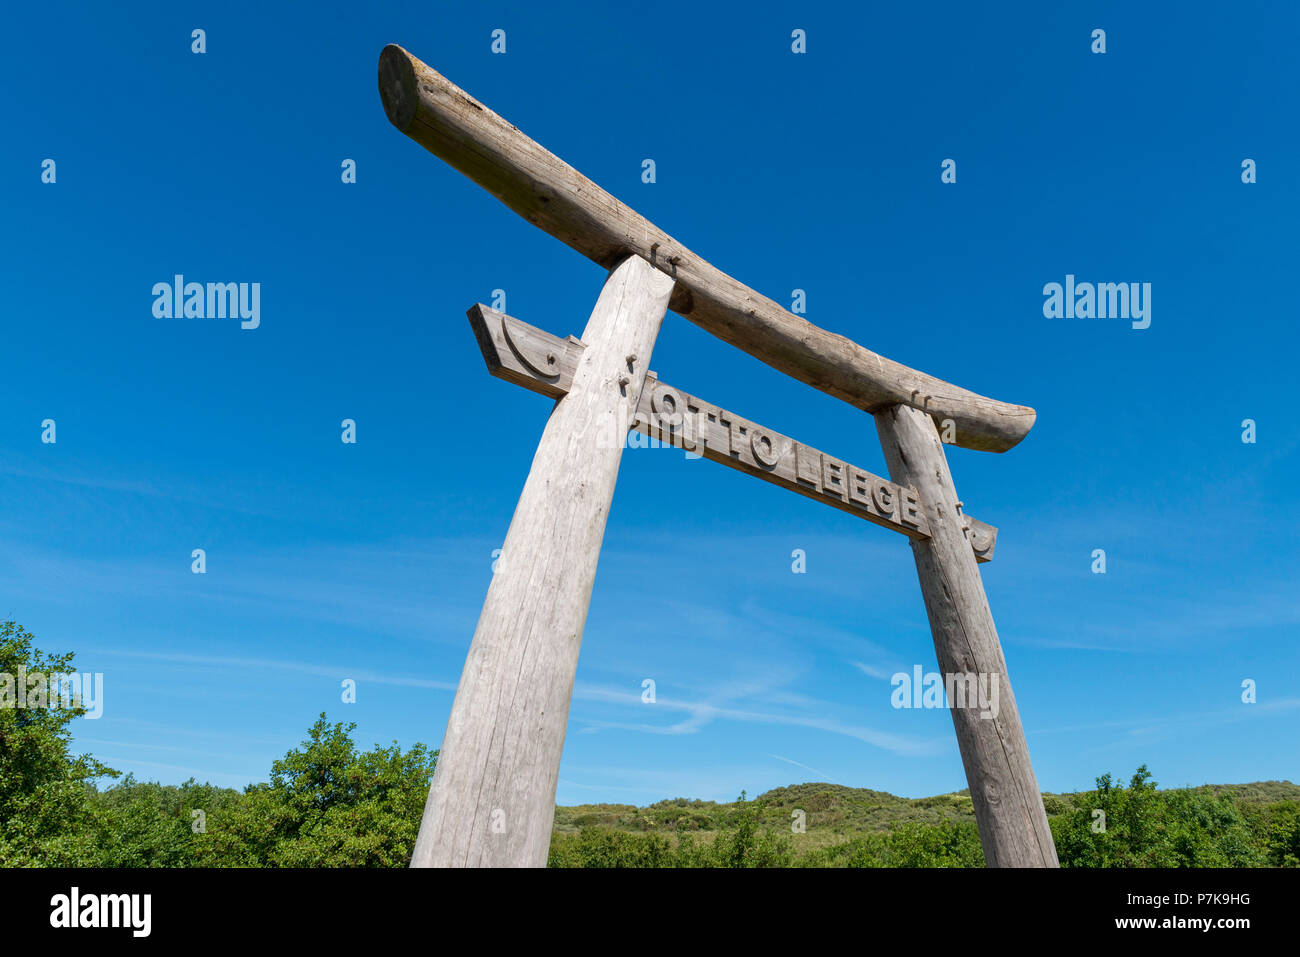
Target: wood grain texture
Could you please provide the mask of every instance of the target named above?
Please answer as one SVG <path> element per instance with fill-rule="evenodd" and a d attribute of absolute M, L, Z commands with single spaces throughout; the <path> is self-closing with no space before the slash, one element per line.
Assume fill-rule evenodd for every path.
<path fill-rule="evenodd" d="M 557 781 L 578 657 L 600 549 L 624 444 L 591 440 L 594 435 L 613 434 L 613 423 L 629 420 L 638 403 L 646 367 L 672 291 L 672 281 L 639 258 L 629 257 L 610 272 L 588 323 L 568 394 L 558 400 L 546 425 L 505 540 L 471 645 L 442 743 L 411 866 L 545 866 L 550 841 Z"/>
<path fill-rule="evenodd" d="M 648 375 L 633 429 L 669 446 L 687 451 L 916 539 L 928 538 L 931 530 L 915 489 L 883 478 L 660 381 L 652 370 Z M 998 529 L 970 516 L 964 516 L 971 550 L 979 563 L 992 560 Z"/>
<path fill-rule="evenodd" d="M 634 420 L 626 424 L 654 440 L 706 458 L 908 536 L 929 537 L 924 512 L 914 513 L 915 489 L 904 488 L 664 383 L 650 370 Z M 567 392 L 584 345 L 574 337 L 563 339 L 479 303 L 466 311 L 489 370 L 494 376 L 555 399 Z M 998 529 L 963 513 L 971 548 L 978 562 L 989 562 L 993 558 Z"/>
<path fill-rule="evenodd" d="M 855 515 L 873 523 L 912 537 L 928 537 L 928 526 L 914 491 L 867 472 L 658 380 L 651 372 L 644 387 L 634 429 L 671 447 L 679 448 Z"/>
<path fill-rule="evenodd" d="M 967 539 L 941 439 L 931 420 L 917 410 L 901 405 L 876 415 L 877 428 L 893 481 L 914 487 L 923 500 L 931 536 L 911 542 L 941 674 L 998 676 L 1000 692 L 997 714 L 988 718 L 978 709 L 952 707 L 951 711 L 986 859 L 989 866 L 1056 867 L 1059 863 L 1034 773 L 1000 644 L 978 570 Z"/>
<path fill-rule="evenodd" d="M 576 336 L 562 339 L 482 304 L 475 304 L 466 312 L 490 373 L 495 376 L 551 398 L 557 399 L 568 393 L 585 345 Z"/>
<path fill-rule="evenodd" d="M 673 278 L 677 285 L 669 307 L 698 325 L 779 370 L 829 394 L 873 413 L 898 403 L 922 409 L 941 426 L 950 419 L 955 427 L 953 445 L 1002 453 L 1027 435 L 1037 417 L 1033 409 L 984 397 L 878 355 L 844 337 L 811 324 L 711 265 L 399 46 L 388 45 L 379 58 L 379 90 L 387 116 L 396 128 L 472 180 L 529 222 L 606 268 L 632 252 Z"/>

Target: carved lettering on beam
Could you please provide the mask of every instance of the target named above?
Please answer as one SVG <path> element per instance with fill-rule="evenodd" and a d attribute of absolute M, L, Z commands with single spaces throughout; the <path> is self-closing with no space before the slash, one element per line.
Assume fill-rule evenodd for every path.
<path fill-rule="evenodd" d="M 659 381 L 652 371 L 648 376 L 633 429 L 672 446 L 700 453 L 707 458 L 915 538 L 928 538 L 929 529 L 914 491 L 897 485 Z M 691 422 L 720 422 L 726 427 L 707 431 L 701 448 L 686 425 Z M 685 408 L 690 414 L 682 418 L 674 411 Z M 881 500 L 891 504 L 882 508 Z M 907 501 L 912 505 L 899 509 Z"/>
<path fill-rule="evenodd" d="M 913 489 L 896 484 L 659 381 L 653 372 L 648 373 L 635 420 L 627 425 L 670 446 L 687 450 L 914 538 L 928 538 L 930 533 L 919 497 Z M 554 399 L 566 395 L 585 343 L 572 336 L 563 340 L 480 303 L 467 313 L 491 374 Z M 998 529 L 963 513 L 965 535 L 978 562 L 992 560 Z"/>

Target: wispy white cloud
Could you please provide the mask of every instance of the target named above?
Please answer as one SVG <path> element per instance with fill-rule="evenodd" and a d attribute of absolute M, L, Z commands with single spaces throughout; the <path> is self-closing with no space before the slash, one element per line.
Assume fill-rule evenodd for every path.
<path fill-rule="evenodd" d="M 95 559 L 33 549 L 29 543 L 0 542 L 0 574 L 15 593 L 58 602 L 68 595 L 102 606 L 168 600 L 251 613 L 261 620 L 293 619 L 392 632 L 424 641 L 458 639 L 472 632 L 481 603 L 481 591 L 468 583 L 489 583 L 490 551 L 454 539 L 385 545 L 311 546 L 310 561 L 304 561 L 303 549 L 279 549 L 256 554 L 208 554 L 208 574 L 191 575 L 189 550 L 181 551 L 172 563 L 136 558 Z M 474 567 L 466 564 L 466 552 L 481 553 L 482 562 Z M 440 576 L 440 587 L 434 588 L 433 575 Z M 449 587 L 460 580 L 467 587 Z"/>
<path fill-rule="evenodd" d="M 248 753 L 241 754 L 217 752 L 206 749 L 197 752 L 193 746 L 187 747 L 140 742 L 133 742 L 84 736 L 78 735 L 75 740 L 77 745 L 105 745 L 111 747 L 180 753 L 190 755 L 201 753 L 203 757 L 208 758 L 218 757 L 244 761 L 248 759 Z M 134 761 L 130 763 L 149 763 Z"/>
<path fill-rule="evenodd" d="M 151 768 L 167 771 L 179 772 L 193 778 L 200 782 L 208 782 L 225 787 L 242 788 L 251 781 L 265 780 L 265 774 L 242 774 L 210 771 L 206 769 L 191 766 L 124 758 L 112 755 L 95 755 L 98 759 L 111 767 Z"/>
<path fill-rule="evenodd" d="M 892 673 L 879 668 L 871 666 L 859 661 L 853 661 L 852 664 L 863 673 L 872 678 L 888 680 Z"/>
<path fill-rule="evenodd" d="M 949 741 L 905 736 L 847 723 L 823 715 L 786 713 L 722 706 L 710 701 L 692 701 L 659 695 L 653 706 L 643 703 L 639 695 L 630 691 L 581 685 L 575 691 L 574 697 L 583 700 L 625 704 L 640 709 L 660 709 L 689 713 L 688 719 L 667 725 L 659 725 L 648 722 L 602 721 L 585 718 L 583 723 L 590 727 L 616 729 L 655 734 L 681 734 L 694 733 L 713 721 L 723 720 L 745 723 L 768 724 L 808 728 L 849 737 L 896 754 L 907 755 L 933 755 L 946 753 L 951 745 Z"/>
<path fill-rule="evenodd" d="M 1246 720 L 1254 720 L 1263 715 L 1300 709 L 1300 698 L 1287 698 L 1273 701 L 1242 705 L 1227 709 L 1171 714 L 1136 716 L 1111 720 L 1049 728 L 1039 728 L 1027 731 L 1027 736 L 1107 730 L 1122 730 L 1134 737 L 1175 730 L 1189 732 L 1198 727 L 1215 726 Z"/>
<path fill-rule="evenodd" d="M 387 674 L 342 666 L 310 664 L 302 662 L 260 658 L 191 655 L 174 653 L 141 652 L 122 650 L 104 650 L 95 653 L 102 656 L 116 656 L 159 661 L 205 668 L 214 666 L 241 669 L 265 669 L 286 670 L 308 675 L 335 678 L 348 678 L 381 684 L 427 688 L 455 692 L 458 683 L 398 675 Z"/>
<path fill-rule="evenodd" d="M 824 772 L 800 762 L 775 754 L 770 754 L 769 756 L 778 760 L 811 772 L 817 775 L 828 783 L 835 783 L 831 777 Z"/>

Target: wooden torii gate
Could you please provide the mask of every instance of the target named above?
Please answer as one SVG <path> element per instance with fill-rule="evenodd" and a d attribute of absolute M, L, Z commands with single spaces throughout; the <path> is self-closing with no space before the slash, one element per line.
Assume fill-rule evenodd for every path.
<path fill-rule="evenodd" d="M 989 399 L 902 365 L 803 320 L 709 264 L 399 46 L 389 44 L 379 56 L 379 91 L 392 125 L 485 189 L 515 212 L 610 271 L 581 338 L 561 339 L 480 304 L 468 313 L 489 371 L 555 400 L 508 531 L 459 682 L 414 852 L 411 866 L 545 866 L 550 843 L 557 781 L 581 639 L 625 438 L 629 427 L 900 532 L 910 539 L 941 672 L 946 676 L 979 676 L 1000 682 L 997 713 L 972 707 L 950 707 L 987 862 L 990 866 L 1058 866 L 1057 857 L 977 563 L 991 559 L 997 530 L 964 514 L 953 484 L 940 436 L 961 447 L 1002 452 L 1018 444 L 1036 421 L 1034 409 Z M 647 365 L 668 308 L 777 369 L 873 415 L 890 473 L 887 481 L 658 381 Z"/>

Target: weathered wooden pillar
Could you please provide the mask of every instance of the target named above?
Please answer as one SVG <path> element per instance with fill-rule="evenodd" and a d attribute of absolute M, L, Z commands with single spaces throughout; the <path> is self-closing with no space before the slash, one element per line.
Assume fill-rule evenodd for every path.
<path fill-rule="evenodd" d="M 938 431 L 927 413 L 905 406 L 894 406 L 874 416 L 893 482 L 914 487 L 920 498 L 930 527 L 930 538 L 911 541 L 941 674 L 995 676 L 999 687 L 995 717 L 977 706 L 950 708 L 988 866 L 1059 867 L 1045 810 L 1032 767 L 999 640 L 974 556 L 963 530 L 963 518 Z"/>
<path fill-rule="evenodd" d="M 544 430 L 493 576 L 455 697 L 412 860 L 412 866 L 545 866 L 549 847 L 557 782 L 577 662 L 605 525 L 616 482 L 627 426 L 633 421 L 650 356 L 674 285 L 673 280 L 634 255 L 612 268 L 584 332 L 582 352 L 568 394 L 558 400 Z M 546 368 L 547 357 L 525 358 Z"/>

